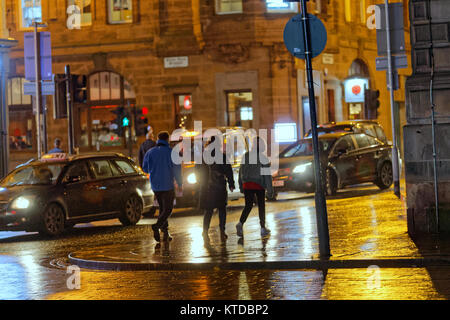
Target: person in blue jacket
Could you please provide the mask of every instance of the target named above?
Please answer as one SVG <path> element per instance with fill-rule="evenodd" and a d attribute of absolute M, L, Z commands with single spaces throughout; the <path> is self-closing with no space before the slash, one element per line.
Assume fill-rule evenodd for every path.
<path fill-rule="evenodd" d="M 174 163 L 171 156 L 172 150 L 169 145 L 169 134 L 166 130 L 158 134 L 158 139 L 156 145 L 145 154 L 142 167 L 144 171 L 150 175 L 150 181 L 152 189 L 154 192 L 159 205 L 160 213 L 157 222 L 152 225 L 155 240 L 160 243 L 160 229 L 164 235 L 163 241 L 168 241 L 173 240 L 168 229 L 168 219 L 172 213 L 175 196 L 175 189 L 174 180 L 176 180 L 177 186 L 181 191 L 182 185 L 181 166 Z"/>

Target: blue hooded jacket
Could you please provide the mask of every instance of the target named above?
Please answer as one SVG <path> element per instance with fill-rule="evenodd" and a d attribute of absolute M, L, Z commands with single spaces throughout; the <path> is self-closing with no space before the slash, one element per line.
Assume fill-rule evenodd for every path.
<path fill-rule="evenodd" d="M 181 166 L 173 163 L 171 156 L 172 150 L 167 141 L 162 140 L 158 140 L 156 146 L 145 153 L 142 169 L 150 175 L 150 181 L 152 189 L 157 192 L 162 191 L 174 190 L 174 178 L 180 188 L 182 185 Z"/>

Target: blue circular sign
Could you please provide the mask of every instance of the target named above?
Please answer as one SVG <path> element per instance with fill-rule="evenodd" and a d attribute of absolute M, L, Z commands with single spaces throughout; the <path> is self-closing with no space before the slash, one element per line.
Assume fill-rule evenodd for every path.
<path fill-rule="evenodd" d="M 305 53 L 304 36 L 304 29 L 301 15 L 295 15 L 294 17 L 290 18 L 285 27 L 283 37 L 285 45 L 288 51 L 297 58 L 306 59 Z M 312 52 L 312 58 L 318 56 L 325 48 L 327 41 L 327 31 L 322 21 L 314 15 L 308 14 L 310 21 L 311 40 Z"/>

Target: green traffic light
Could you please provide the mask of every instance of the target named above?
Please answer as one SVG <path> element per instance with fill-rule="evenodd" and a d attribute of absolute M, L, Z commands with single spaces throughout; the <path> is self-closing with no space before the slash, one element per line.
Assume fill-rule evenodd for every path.
<path fill-rule="evenodd" d="M 126 117 L 125 116 L 122 120 L 122 126 L 125 127 L 129 126 L 129 119 Z"/>

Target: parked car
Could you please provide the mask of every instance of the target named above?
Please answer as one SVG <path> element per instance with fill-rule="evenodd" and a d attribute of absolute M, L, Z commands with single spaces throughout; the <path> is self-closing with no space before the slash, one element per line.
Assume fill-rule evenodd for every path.
<path fill-rule="evenodd" d="M 341 132 L 339 133 L 325 133 L 319 136 L 320 159 L 323 170 L 323 180 L 328 195 L 334 195 L 338 189 L 351 185 L 367 182 L 372 182 L 382 189 L 389 188 L 393 182 L 391 155 L 392 147 L 369 135 L 363 133 Z M 273 185 L 276 192 L 292 190 L 307 192 L 315 192 L 314 165 L 312 139 L 303 139 L 291 145 L 279 154 L 279 170 L 273 174 Z"/>
<path fill-rule="evenodd" d="M 357 133 L 364 133 L 368 135 L 372 136 L 378 139 L 384 143 L 388 143 L 385 133 L 383 129 L 378 122 L 371 120 L 348 120 L 350 121 L 335 122 L 319 125 L 317 126 L 318 136 L 326 133 L 350 132 Z M 305 138 L 311 138 L 311 128 L 305 136 Z"/>
<path fill-rule="evenodd" d="M 0 181 L 0 230 L 14 230 L 37 231 L 46 235 L 55 236 L 78 223 L 109 219 L 118 218 L 123 225 L 134 225 L 140 220 L 142 213 L 150 208 L 154 196 L 148 179 L 139 167 L 129 158 L 121 154 L 109 153 L 96 153 L 83 155 L 69 156 L 65 154 L 53 154 L 45 155 L 39 160 L 31 161 L 18 167 Z"/>

